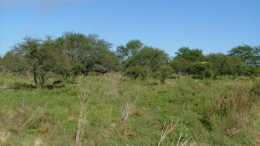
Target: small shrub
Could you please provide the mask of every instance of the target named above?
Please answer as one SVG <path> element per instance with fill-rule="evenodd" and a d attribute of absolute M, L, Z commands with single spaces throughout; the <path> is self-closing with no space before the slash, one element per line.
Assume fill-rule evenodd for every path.
<path fill-rule="evenodd" d="M 125 73 L 126 75 L 135 79 L 137 79 L 139 76 L 143 81 L 147 76 L 147 72 L 145 67 L 137 65 L 138 66 L 133 66 L 126 69 Z"/>
<path fill-rule="evenodd" d="M 78 76 L 79 75 L 83 73 L 86 69 L 84 65 L 80 63 L 74 63 L 73 66 L 72 70 L 74 75 Z"/>
<path fill-rule="evenodd" d="M 192 77 L 194 78 L 203 79 L 208 79 L 212 76 L 211 65 L 212 67 L 211 63 L 206 63 L 196 62 L 190 65 L 190 69 L 192 74 L 194 74 L 196 75 Z"/>
<path fill-rule="evenodd" d="M 251 89 L 251 94 L 249 98 L 249 101 L 253 103 L 257 102 L 258 100 L 259 102 L 260 90 L 260 83 L 255 83 L 254 87 Z"/>
<path fill-rule="evenodd" d="M 165 83 L 165 79 L 173 72 L 173 70 L 170 66 L 164 65 L 166 66 L 161 67 L 161 69 L 155 73 L 155 77 L 159 78 L 162 83 Z"/>
<path fill-rule="evenodd" d="M 2 66 L 0 66 L 0 72 L 4 72 L 4 67 Z"/>

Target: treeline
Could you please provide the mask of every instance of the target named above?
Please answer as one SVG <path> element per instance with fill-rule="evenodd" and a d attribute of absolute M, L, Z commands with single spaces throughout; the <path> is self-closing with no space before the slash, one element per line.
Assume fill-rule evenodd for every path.
<path fill-rule="evenodd" d="M 192 74 L 197 78 L 216 78 L 216 76 L 225 75 L 233 75 L 258 76 L 260 73 L 259 67 L 260 59 L 260 46 L 254 47 L 246 45 L 238 46 L 228 51 L 227 55 L 219 53 L 215 54 L 203 55 L 202 50 L 196 49 L 190 49 L 186 47 L 181 48 L 176 52 L 176 56 L 172 58 L 162 50 L 149 46 L 144 45 L 140 40 L 131 40 L 125 45 L 117 46 L 117 51 L 111 51 L 112 44 L 102 39 L 99 39 L 97 35 L 86 35 L 79 33 L 65 32 L 62 36 L 55 39 L 49 36 L 44 40 L 28 37 L 23 38 L 23 42 L 15 44 L 0 60 L 0 64 L 1 70 L 17 73 L 26 77 L 34 82 L 38 89 L 51 77 L 57 75 L 61 75 L 64 79 L 82 74 L 87 74 L 91 72 L 102 73 L 113 71 L 120 71 L 129 76 L 135 79 L 139 78 L 144 79 L 148 76 L 158 78 L 164 83 L 165 78 L 172 73 L 177 73 L 180 75 Z"/>

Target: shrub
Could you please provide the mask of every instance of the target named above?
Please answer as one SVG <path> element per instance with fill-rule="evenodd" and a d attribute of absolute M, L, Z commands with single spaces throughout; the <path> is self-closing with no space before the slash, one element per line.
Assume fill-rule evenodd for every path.
<path fill-rule="evenodd" d="M 164 83 L 165 79 L 173 72 L 173 70 L 170 66 L 166 65 L 162 67 L 161 66 L 160 70 L 155 73 L 155 77 L 159 78 L 162 83 Z"/>
<path fill-rule="evenodd" d="M 143 80 L 146 78 L 147 74 L 146 68 L 142 66 L 136 65 L 138 66 L 133 66 L 126 69 L 125 73 L 126 75 L 135 79 L 137 79 L 139 77 Z"/>
<path fill-rule="evenodd" d="M 73 66 L 72 70 L 74 75 L 78 76 L 79 75 L 85 71 L 86 69 L 84 65 L 80 63 L 74 63 Z"/>
<path fill-rule="evenodd" d="M 260 83 L 255 83 L 254 87 L 251 89 L 251 96 L 249 97 L 249 101 L 253 103 L 255 103 L 259 101 L 260 91 Z"/>
<path fill-rule="evenodd" d="M 210 78 L 212 74 L 211 71 L 211 63 L 206 63 L 196 62 L 192 64 L 191 64 L 190 68 L 190 72 L 193 74 L 195 74 L 194 78 L 206 79 Z"/>
<path fill-rule="evenodd" d="M 234 86 L 228 87 L 232 91 L 231 93 L 227 92 L 223 92 L 214 98 L 214 101 L 209 102 L 203 107 L 200 119 L 199 118 L 200 122 L 206 130 L 214 135 L 218 135 L 215 133 L 221 133 L 229 137 L 239 137 L 243 140 L 245 140 L 249 137 L 243 137 L 243 133 L 247 131 L 244 130 L 249 127 L 248 126 L 254 119 L 257 114 L 253 105 L 259 101 L 260 89 L 260 84 L 256 83 L 254 87 L 251 90 L 251 94 L 248 94 L 245 87 L 232 87 Z M 219 143 L 224 144 L 228 144 L 228 141 L 219 141 Z M 216 141 L 213 143 L 216 144 Z"/>

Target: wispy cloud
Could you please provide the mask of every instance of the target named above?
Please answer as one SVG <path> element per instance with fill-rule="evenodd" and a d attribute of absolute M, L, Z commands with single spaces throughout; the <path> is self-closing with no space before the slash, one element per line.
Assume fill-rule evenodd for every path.
<path fill-rule="evenodd" d="M 18 5 L 25 2 L 31 3 L 29 4 L 33 6 L 33 7 L 42 9 L 48 11 L 53 11 L 57 9 L 57 6 L 59 2 L 64 2 L 77 3 L 85 1 L 97 1 L 95 0 L 0 0 L 0 7 L 11 6 Z"/>

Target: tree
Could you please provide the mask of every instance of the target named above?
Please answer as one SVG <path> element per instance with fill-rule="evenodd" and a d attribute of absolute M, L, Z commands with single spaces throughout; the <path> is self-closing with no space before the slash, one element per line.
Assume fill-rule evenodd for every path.
<path fill-rule="evenodd" d="M 240 57 L 242 60 L 244 64 L 248 64 L 252 58 L 253 56 L 253 48 L 251 46 L 245 45 L 241 45 L 243 46 L 238 46 L 228 51 L 229 55 L 232 56 Z"/>
<path fill-rule="evenodd" d="M 83 64 L 79 63 L 75 63 L 71 66 L 73 66 L 72 69 L 73 74 L 76 76 L 80 75 L 81 74 L 85 71 L 85 66 Z"/>
<path fill-rule="evenodd" d="M 136 40 L 131 40 L 125 45 L 127 46 L 119 45 L 121 46 L 117 46 L 117 48 L 116 53 L 118 58 L 120 58 L 121 62 L 124 62 L 132 56 L 139 52 L 142 47 L 143 47 L 143 43 L 139 40 L 135 39 Z"/>
<path fill-rule="evenodd" d="M 120 70 L 121 66 L 121 65 L 114 52 L 110 51 L 112 44 L 102 39 L 98 39 L 98 35 L 88 35 L 88 36 L 79 33 L 65 32 L 62 37 L 58 38 L 57 41 L 62 47 L 65 52 L 67 52 L 70 58 L 72 64 L 76 63 L 80 63 L 84 65 L 85 67 L 85 73 L 91 72 L 91 71 L 95 72 L 104 73 L 110 71 L 116 71 Z"/>
<path fill-rule="evenodd" d="M 186 73 L 188 70 L 189 62 L 187 61 L 183 58 L 177 58 L 175 57 L 170 63 L 170 65 L 174 70 L 177 74 L 178 72 L 180 76 L 181 74 L 182 73 Z"/>
<path fill-rule="evenodd" d="M 207 62 L 194 62 L 193 64 L 192 62 L 190 69 L 191 67 L 191 73 L 196 75 L 197 78 L 201 78 L 201 79 L 205 78 L 206 79 L 210 78 L 212 74 L 211 72 L 211 68 L 212 64 Z"/>
<path fill-rule="evenodd" d="M 217 54 L 210 54 L 205 57 L 206 62 L 211 63 L 212 65 L 212 71 L 215 77 L 218 75 L 245 75 L 247 70 L 246 67 L 241 58 L 233 56 L 227 55 L 221 54 L 223 53 L 219 53 Z"/>
<path fill-rule="evenodd" d="M 250 64 L 253 66 L 258 67 L 260 64 L 260 46 L 256 46 L 258 47 L 253 47 L 253 52 L 252 50 L 253 55 L 251 59 L 250 60 Z"/>
<path fill-rule="evenodd" d="M 137 53 L 131 57 L 126 65 L 126 67 L 134 66 L 138 65 L 146 67 L 150 72 L 155 72 L 160 69 L 161 66 L 168 64 L 169 60 L 169 55 L 162 50 L 158 49 L 159 48 L 147 47 L 147 46 L 143 48 Z"/>
<path fill-rule="evenodd" d="M 145 67 L 138 65 L 136 66 L 132 66 L 126 69 L 125 73 L 126 75 L 135 79 L 137 79 L 139 76 L 143 81 L 147 76 L 147 71 Z"/>
<path fill-rule="evenodd" d="M 60 44 L 62 49 L 67 53 L 70 58 L 71 63 L 81 63 L 85 65 L 85 66 L 87 65 L 87 61 L 94 51 L 95 51 L 94 48 L 96 45 L 96 40 L 98 36 L 97 35 L 93 35 L 85 36 L 84 34 L 78 33 L 68 32 L 64 32 L 63 36 L 58 38 L 56 41 Z"/>
<path fill-rule="evenodd" d="M 3 59 L 4 67 L 9 71 L 13 72 L 18 73 L 27 77 L 30 79 L 31 73 L 33 77 L 33 81 L 38 89 L 41 89 L 44 83 L 51 77 L 56 73 L 60 73 L 63 70 L 69 69 L 71 66 L 67 54 L 57 48 L 55 42 L 51 37 L 47 37 L 45 41 L 35 38 L 25 37 L 23 43 L 18 43 L 12 47 L 11 51 L 7 52 Z"/>
<path fill-rule="evenodd" d="M 226 55 L 222 54 L 223 53 L 219 53 L 215 54 L 213 53 L 211 54 L 210 54 L 206 56 L 205 55 L 205 60 L 206 62 L 210 62 L 212 65 L 212 72 L 214 76 L 214 78 L 219 75 L 223 75 L 226 74 L 222 72 L 223 67 L 227 64 L 225 64 Z"/>
<path fill-rule="evenodd" d="M 117 71 L 121 70 L 121 65 L 119 61 L 114 52 L 108 51 L 101 51 L 100 53 L 96 53 L 95 56 L 95 58 L 93 58 L 92 66 L 93 67 L 89 69 L 92 71 L 94 71 L 100 73 L 105 73 L 111 71 Z"/>
<path fill-rule="evenodd" d="M 241 58 L 227 55 L 226 54 L 225 59 L 223 63 L 224 64 L 221 70 L 221 73 L 224 75 L 245 75 L 246 69 L 246 67 Z"/>
<path fill-rule="evenodd" d="M 26 61 L 24 57 L 22 57 L 18 54 L 13 51 L 8 51 L 4 56 L 2 60 L 2 65 L 4 66 L 5 70 L 11 72 L 15 72 L 19 74 L 21 74 L 25 72 L 27 67 L 27 63 L 24 61 Z"/>
<path fill-rule="evenodd" d="M 194 62 L 199 61 L 203 61 L 204 59 L 204 55 L 202 54 L 202 50 L 196 49 L 191 50 L 187 47 L 183 47 L 179 49 L 178 52 L 175 53 L 177 56 L 174 58 L 178 59 L 182 58 L 186 60 L 187 61 Z"/>
<path fill-rule="evenodd" d="M 170 66 L 166 65 L 165 65 L 161 67 L 159 71 L 156 72 L 156 77 L 158 77 L 160 79 L 161 83 L 165 84 L 163 83 L 165 83 L 165 79 L 173 72 L 173 70 Z"/>

